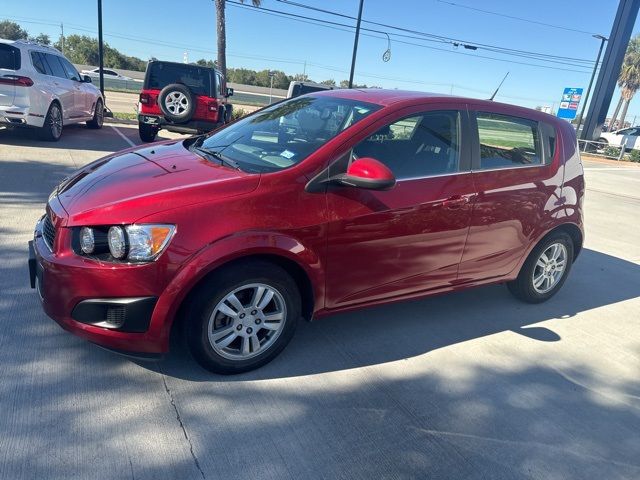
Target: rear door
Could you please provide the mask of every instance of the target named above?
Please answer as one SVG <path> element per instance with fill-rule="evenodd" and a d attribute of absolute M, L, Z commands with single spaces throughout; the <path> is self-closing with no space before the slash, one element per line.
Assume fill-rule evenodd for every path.
<path fill-rule="evenodd" d="M 75 100 L 75 89 L 74 82 L 68 78 L 65 69 L 58 56 L 53 54 L 41 52 L 40 55 L 46 61 L 48 68 L 52 75 L 51 84 L 53 92 L 62 104 L 63 118 L 66 121 L 71 120 L 78 117 L 78 113 L 76 109 Z"/>
<path fill-rule="evenodd" d="M 386 299 L 451 285 L 455 282 L 467 234 L 475 192 L 470 173 L 470 152 L 467 139 L 467 116 L 465 104 L 448 104 L 411 107 L 388 117 L 367 130 L 366 137 L 354 145 L 335 165 L 344 162 L 344 167 L 355 158 L 372 157 L 387 165 L 395 175 L 398 184 L 387 192 L 354 188 L 330 188 L 326 195 L 331 219 L 328 226 L 327 273 L 327 307 L 331 308 Z"/>
<path fill-rule="evenodd" d="M 20 50 L 8 44 L 0 43 L 0 106 L 12 106 L 15 98 L 15 83 L 12 78 L 20 68 L 21 63 Z"/>
<path fill-rule="evenodd" d="M 458 282 L 465 283 L 501 277 L 512 272 L 543 225 L 555 203 L 561 197 L 562 172 L 560 168 L 560 155 L 554 155 L 555 131 L 549 124 L 510 114 L 499 106 L 483 106 L 477 110 L 471 110 L 471 121 L 475 132 L 472 177 L 477 190 L 469 232 L 460 267 Z"/>
<path fill-rule="evenodd" d="M 74 98 L 74 115 L 77 117 L 87 117 L 91 115 L 93 102 L 93 95 L 89 95 L 86 86 L 88 85 L 81 81 L 81 76 L 75 67 L 64 57 L 58 57 L 58 59 L 62 64 L 68 79 L 72 81 Z"/>

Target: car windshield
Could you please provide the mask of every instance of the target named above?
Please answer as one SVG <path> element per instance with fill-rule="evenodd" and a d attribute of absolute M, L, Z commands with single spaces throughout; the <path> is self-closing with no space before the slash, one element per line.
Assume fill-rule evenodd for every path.
<path fill-rule="evenodd" d="M 211 153 L 222 161 L 227 160 L 246 172 L 271 172 L 284 169 L 299 163 L 340 132 L 353 125 L 381 107 L 377 105 L 341 98 L 318 96 L 305 96 L 287 100 L 242 119 L 227 127 L 211 134 L 192 146 Z"/>

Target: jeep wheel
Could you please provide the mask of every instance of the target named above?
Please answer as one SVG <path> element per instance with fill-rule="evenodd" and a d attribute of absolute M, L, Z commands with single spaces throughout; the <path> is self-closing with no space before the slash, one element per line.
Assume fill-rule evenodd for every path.
<path fill-rule="evenodd" d="M 196 102 L 194 96 L 186 85 L 178 84 L 170 84 L 163 88 L 160 93 L 158 99 L 158 103 L 162 112 L 167 119 L 178 123 L 183 123 L 189 121 L 193 116 L 195 112 Z"/>

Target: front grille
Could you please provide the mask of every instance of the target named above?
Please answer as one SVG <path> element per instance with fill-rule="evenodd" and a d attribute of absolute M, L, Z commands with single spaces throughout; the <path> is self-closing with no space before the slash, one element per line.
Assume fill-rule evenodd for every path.
<path fill-rule="evenodd" d="M 46 215 L 44 219 L 42 232 L 44 240 L 47 245 L 51 251 L 53 251 L 53 247 L 56 234 L 55 228 L 48 215 Z"/>

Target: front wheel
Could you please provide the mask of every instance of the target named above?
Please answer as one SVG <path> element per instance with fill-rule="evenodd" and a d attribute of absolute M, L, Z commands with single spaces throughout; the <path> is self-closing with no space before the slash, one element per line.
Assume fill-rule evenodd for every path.
<path fill-rule="evenodd" d="M 140 122 L 139 123 L 139 133 L 140 139 L 144 142 L 153 142 L 157 135 L 158 129 L 150 125 Z"/>
<path fill-rule="evenodd" d="M 516 298 L 528 303 L 540 303 L 546 301 L 558 292 L 564 283 L 570 271 L 574 256 L 574 249 L 573 242 L 570 236 L 563 232 L 555 232 L 543 239 L 532 251 L 525 262 L 516 280 L 506 283 L 510 291 Z"/>
<path fill-rule="evenodd" d="M 101 129 L 103 125 L 104 121 L 104 106 L 102 100 L 98 99 L 96 102 L 93 119 L 86 122 L 87 127 L 91 129 Z"/>
<path fill-rule="evenodd" d="M 203 367 L 213 372 L 223 374 L 235 374 L 255 369 L 268 363 L 284 349 L 293 336 L 301 311 L 301 303 L 299 291 L 293 279 L 279 266 L 265 262 L 254 262 L 232 266 L 219 272 L 196 292 L 186 315 L 186 338 L 192 355 Z"/>

